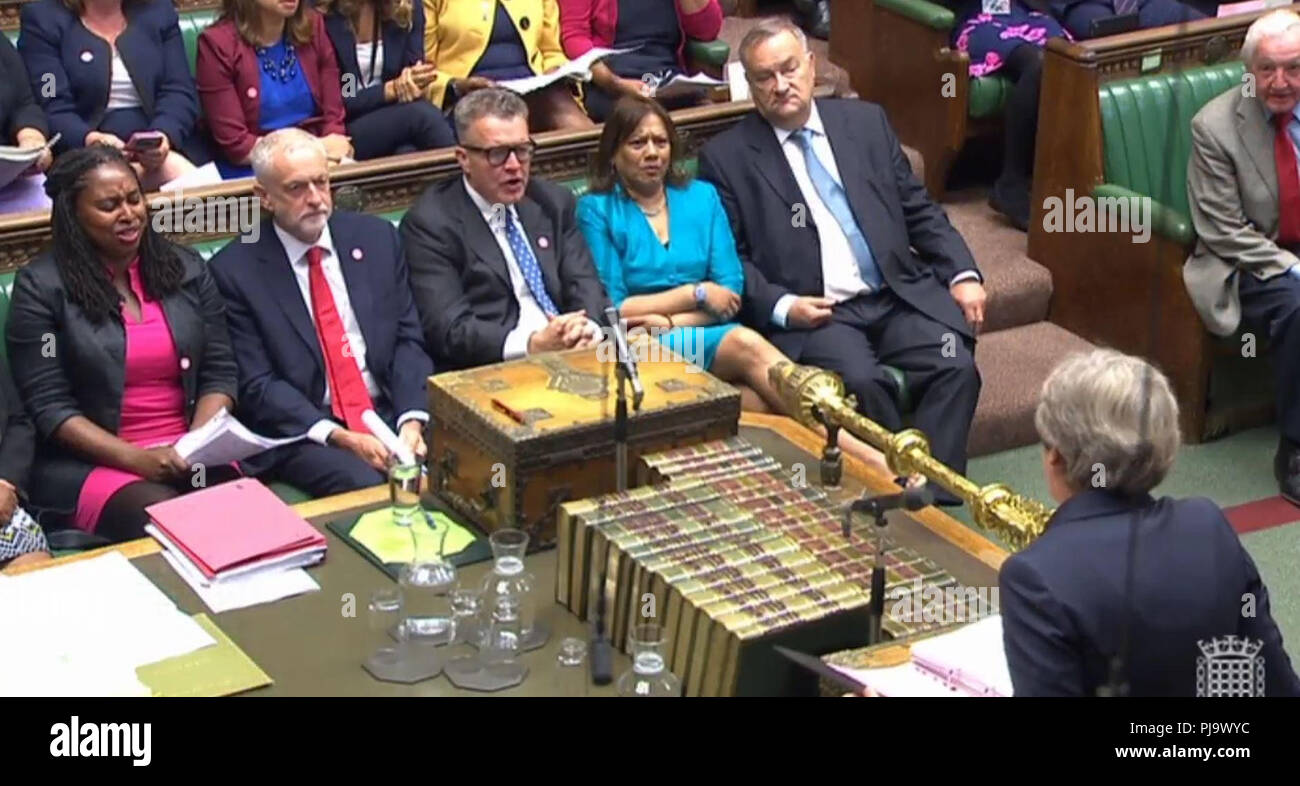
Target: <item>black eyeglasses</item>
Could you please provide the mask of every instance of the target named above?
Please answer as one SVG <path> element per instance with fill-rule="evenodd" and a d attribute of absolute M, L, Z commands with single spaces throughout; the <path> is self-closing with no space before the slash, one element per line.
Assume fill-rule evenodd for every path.
<path fill-rule="evenodd" d="M 483 147 L 464 144 L 460 145 L 464 149 L 484 154 L 489 164 L 493 166 L 501 166 L 505 164 L 512 152 L 520 163 L 529 163 L 537 145 L 533 140 L 527 142 L 516 145 L 508 145 L 489 147 Z"/>

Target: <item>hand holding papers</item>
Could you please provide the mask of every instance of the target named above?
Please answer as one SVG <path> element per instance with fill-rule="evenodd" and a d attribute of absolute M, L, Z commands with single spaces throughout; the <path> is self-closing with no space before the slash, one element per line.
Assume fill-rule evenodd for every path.
<path fill-rule="evenodd" d="M 705 74 L 698 74 L 690 76 L 678 74 L 669 79 L 654 86 L 653 97 L 659 100 L 665 100 L 675 98 L 681 95 L 696 93 L 702 94 L 713 88 L 728 86 L 728 81 L 713 78 Z"/>
<path fill-rule="evenodd" d="M 38 160 L 59 141 L 60 135 L 56 134 L 53 138 L 47 141 L 44 146 L 32 148 L 24 148 L 13 146 L 0 146 L 0 188 L 7 186 L 19 177 L 29 173 Z"/>
<path fill-rule="evenodd" d="M 512 80 L 500 81 L 498 86 L 524 95 L 546 87 L 562 79 L 571 77 L 587 81 L 590 77 L 589 71 L 596 62 L 611 55 L 634 51 L 637 47 L 614 49 L 596 47 L 579 57 L 548 73 Z"/>
<path fill-rule="evenodd" d="M 175 443 L 174 448 L 179 455 L 191 464 L 219 465 L 241 460 L 275 447 L 299 441 L 302 437 L 277 439 L 260 436 L 251 431 L 225 410 L 221 411 L 202 426 L 184 435 Z"/>
<path fill-rule="evenodd" d="M 399 462 L 402 466 L 411 466 L 416 464 L 416 457 L 412 451 L 383 421 L 373 410 L 366 410 L 362 415 L 363 422 L 371 432 Z"/>

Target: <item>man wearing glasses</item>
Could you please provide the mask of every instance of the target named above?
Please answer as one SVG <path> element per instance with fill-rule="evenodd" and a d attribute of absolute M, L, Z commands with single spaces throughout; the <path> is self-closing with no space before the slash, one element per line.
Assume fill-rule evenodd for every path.
<path fill-rule="evenodd" d="M 985 294 L 980 273 L 965 242 L 915 177 L 881 108 L 867 102 L 813 99 L 814 63 L 803 32 L 780 19 L 760 22 L 743 39 L 738 49 L 757 111 L 706 144 L 700 158 L 701 177 L 715 184 L 730 218 L 746 277 L 742 318 L 791 359 L 837 372 L 865 415 L 891 431 L 903 428 L 896 383 L 883 365 L 901 368 L 916 405 L 913 424 L 928 436 L 934 456 L 959 473 L 965 471 L 967 435 L 982 384 L 973 359 L 975 337 L 985 319 Z M 941 504 L 955 504 L 956 498 L 942 491 L 936 495 Z"/>
<path fill-rule="evenodd" d="M 401 224 L 400 233 L 426 343 L 440 369 L 473 367 L 547 351 L 594 346 L 602 336 L 597 319 L 609 302 L 575 218 L 576 200 L 566 187 L 530 178 L 530 162 L 536 145 L 528 136 L 528 109 L 522 98 L 505 89 L 487 88 L 470 93 L 457 103 L 454 115 L 460 145 L 455 150 L 464 177 L 434 183 L 407 213 Z"/>

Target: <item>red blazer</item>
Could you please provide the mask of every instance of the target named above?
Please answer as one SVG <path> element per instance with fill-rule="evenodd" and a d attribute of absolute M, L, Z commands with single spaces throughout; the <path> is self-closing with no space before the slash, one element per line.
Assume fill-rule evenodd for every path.
<path fill-rule="evenodd" d="M 233 20 L 223 19 L 204 30 L 198 38 L 196 80 L 204 117 L 215 141 L 224 156 L 232 162 L 244 161 L 260 134 L 260 64 L 253 47 L 240 36 Z M 306 120 L 299 126 L 314 135 L 345 134 L 345 110 L 342 98 L 340 70 L 321 14 L 311 9 L 306 9 L 313 23 L 313 37 L 306 45 L 295 47 L 300 66 L 321 114 Z"/>
<path fill-rule="evenodd" d="M 561 43 L 566 55 L 572 59 L 580 56 L 595 47 L 613 47 L 618 13 L 618 0 L 558 0 L 560 9 Z M 682 43 L 678 51 L 678 65 L 684 71 L 686 67 L 684 52 L 686 39 L 709 41 L 715 40 L 721 31 L 723 16 L 718 0 L 709 0 L 708 4 L 698 12 L 687 15 L 683 14 L 679 0 L 674 0 L 682 35 Z"/>

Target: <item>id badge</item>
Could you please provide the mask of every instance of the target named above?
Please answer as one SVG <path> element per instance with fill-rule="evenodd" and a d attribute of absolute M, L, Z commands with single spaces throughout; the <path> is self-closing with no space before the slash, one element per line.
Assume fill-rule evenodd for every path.
<path fill-rule="evenodd" d="M 993 15 L 1005 15 L 1010 13 L 1011 9 L 1011 0 L 982 0 L 983 13 Z"/>

